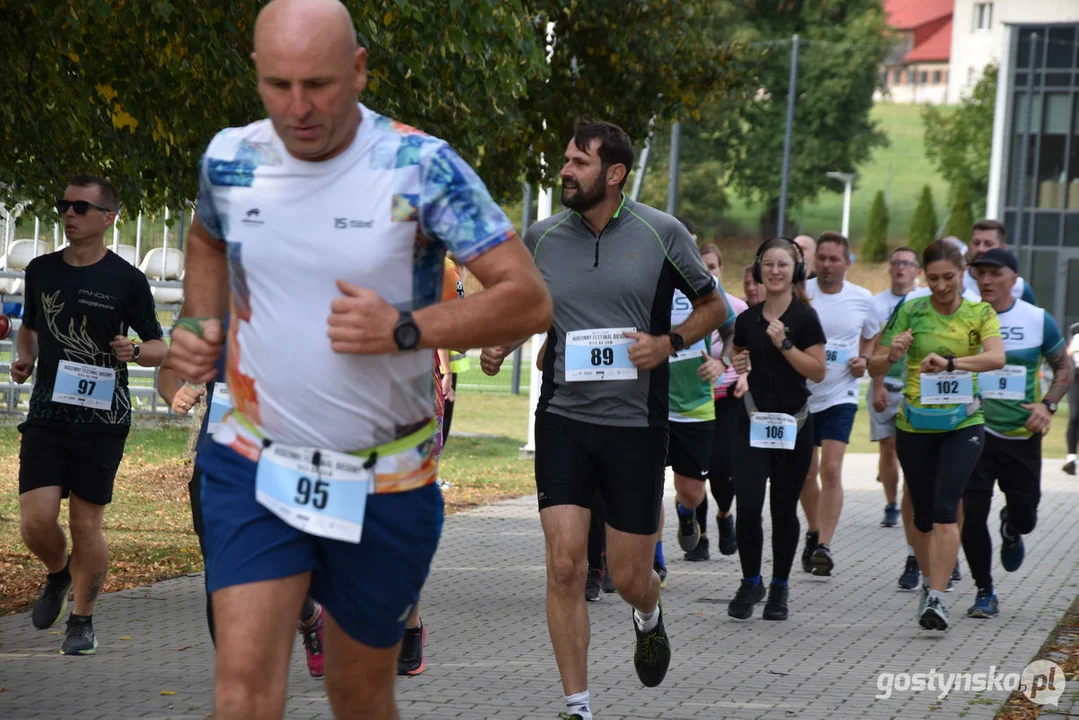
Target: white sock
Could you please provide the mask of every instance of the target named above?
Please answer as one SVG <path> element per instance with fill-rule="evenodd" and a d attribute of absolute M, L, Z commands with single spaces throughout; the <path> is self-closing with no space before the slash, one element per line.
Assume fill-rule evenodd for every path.
<path fill-rule="evenodd" d="M 930 588 L 929 593 L 929 598 L 931 599 L 935 598 L 939 601 L 943 603 L 945 599 L 945 595 L 941 592 Z"/>
<path fill-rule="evenodd" d="M 914 548 L 910 545 L 908 545 L 908 556 L 911 557 L 916 557 L 916 553 Z"/>
<path fill-rule="evenodd" d="M 651 613 L 644 614 L 634 608 L 634 617 L 640 631 L 644 633 L 650 632 L 658 625 L 660 613 L 658 605 Z"/>
<path fill-rule="evenodd" d="M 585 720 L 593 720 L 590 708 L 590 695 L 588 690 L 572 695 L 565 696 L 565 700 L 569 715 L 578 714 Z"/>
<path fill-rule="evenodd" d="M 1077 460 L 1077 455 L 1073 453 L 1069 453 L 1066 458 L 1067 463 L 1068 462 L 1073 462 Z"/>

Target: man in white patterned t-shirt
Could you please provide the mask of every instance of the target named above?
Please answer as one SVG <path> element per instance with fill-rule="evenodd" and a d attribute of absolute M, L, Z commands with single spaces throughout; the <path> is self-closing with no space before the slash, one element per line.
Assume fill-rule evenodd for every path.
<path fill-rule="evenodd" d="M 347 9 L 335 0 L 275 0 L 263 8 L 255 25 L 255 59 L 259 88 L 269 119 L 220 132 L 211 142 L 199 166 L 199 207 L 188 241 L 184 307 L 167 362 L 186 382 L 208 382 L 227 342 L 226 376 L 234 406 L 200 454 L 208 590 L 213 594 L 217 644 L 216 719 L 280 717 L 284 714 L 293 626 L 308 591 L 325 609 L 326 691 L 336 717 L 397 717 L 393 688 L 400 644 L 435 551 L 442 525 L 442 500 L 437 484 L 437 426 L 431 350 L 493 345 L 547 330 L 552 308 L 544 284 L 509 222 L 472 169 L 447 144 L 356 103 L 367 79 L 366 60 Z M 486 288 L 461 302 L 440 303 L 444 256 L 451 251 Z M 231 307 L 228 334 L 221 330 L 227 304 Z"/>

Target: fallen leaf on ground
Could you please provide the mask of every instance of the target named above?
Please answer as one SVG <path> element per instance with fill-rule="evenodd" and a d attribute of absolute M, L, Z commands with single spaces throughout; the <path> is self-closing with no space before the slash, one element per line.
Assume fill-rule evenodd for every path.
<path fill-rule="evenodd" d="M 176 691 L 164 690 L 162 690 L 160 694 L 163 696 L 174 696 L 178 693 Z"/>

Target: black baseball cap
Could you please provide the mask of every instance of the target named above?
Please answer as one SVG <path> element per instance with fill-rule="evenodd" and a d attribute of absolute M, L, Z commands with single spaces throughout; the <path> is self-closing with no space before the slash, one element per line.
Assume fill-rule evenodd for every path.
<path fill-rule="evenodd" d="M 975 267 L 982 266 L 987 266 L 1006 267 L 1018 273 L 1018 264 L 1015 255 L 1006 249 L 997 247 L 989 250 L 982 254 L 978 259 L 970 264 Z"/>

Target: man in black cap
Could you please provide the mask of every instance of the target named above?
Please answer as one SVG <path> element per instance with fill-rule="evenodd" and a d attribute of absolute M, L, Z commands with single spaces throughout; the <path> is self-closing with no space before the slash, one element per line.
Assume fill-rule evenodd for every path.
<path fill-rule="evenodd" d="M 978 385 L 982 394 L 986 428 L 984 450 L 972 474 L 964 497 L 965 517 L 962 529 L 962 543 L 977 589 L 976 603 L 967 610 L 968 617 L 987 618 L 998 614 L 998 599 L 994 591 L 991 570 L 992 543 L 987 525 L 995 482 L 1006 495 L 1006 505 L 1000 512 L 1001 560 L 1004 569 L 1014 573 L 1022 564 L 1025 552 L 1022 536 L 1035 529 L 1040 492 L 1043 437 L 1049 430 L 1053 413 L 1071 385 L 1072 371 L 1064 340 L 1053 317 L 1042 309 L 1012 295 L 1018 277 L 1016 256 L 1002 248 L 992 248 L 972 262 L 981 298 L 997 311 L 1006 357 L 1004 369 L 979 374 Z M 1043 398 L 1037 369 L 1044 357 L 1053 368 L 1053 383 Z"/>

